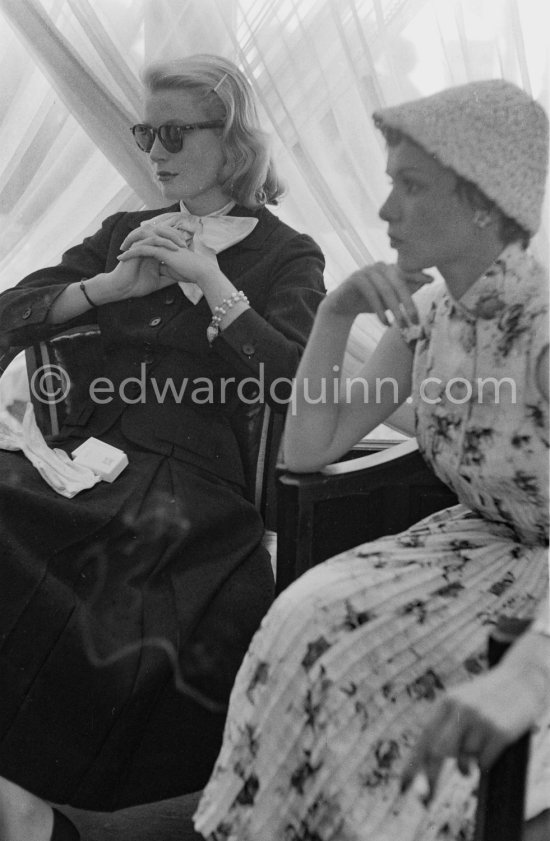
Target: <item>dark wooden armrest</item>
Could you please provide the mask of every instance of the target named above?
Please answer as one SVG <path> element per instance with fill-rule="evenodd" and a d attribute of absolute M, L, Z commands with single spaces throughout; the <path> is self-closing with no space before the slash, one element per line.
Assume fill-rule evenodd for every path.
<path fill-rule="evenodd" d="M 428 468 L 419 452 L 415 439 L 409 439 L 385 450 L 329 465 L 321 472 L 309 474 L 290 473 L 282 465 L 279 469 L 277 488 L 277 592 L 281 591 L 306 570 L 325 559 L 354 546 L 386 534 L 398 533 L 430 513 L 456 503 L 456 497 Z"/>
<path fill-rule="evenodd" d="M 520 841 L 524 822 L 525 802 L 530 741 L 530 734 L 527 733 L 505 749 L 490 769 L 481 774 L 478 792 L 478 799 L 474 837 L 473 841 Z M 511 645 L 515 643 L 531 624 L 528 620 L 507 616 L 501 616 L 489 637 L 488 646 L 488 662 L 490 667 L 494 667 Z"/>

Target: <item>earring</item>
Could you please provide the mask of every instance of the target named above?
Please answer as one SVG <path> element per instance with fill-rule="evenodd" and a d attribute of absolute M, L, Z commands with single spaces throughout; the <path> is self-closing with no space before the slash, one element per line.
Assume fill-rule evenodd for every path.
<path fill-rule="evenodd" d="M 487 210 L 477 209 L 474 214 L 473 219 L 473 223 L 477 228 L 484 229 L 491 223 L 492 219 L 490 214 Z"/>

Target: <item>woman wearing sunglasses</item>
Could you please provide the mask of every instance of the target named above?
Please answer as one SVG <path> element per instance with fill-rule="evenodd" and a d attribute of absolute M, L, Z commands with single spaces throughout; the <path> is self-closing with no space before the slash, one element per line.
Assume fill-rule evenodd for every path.
<path fill-rule="evenodd" d="M 205 783 L 219 747 L 229 689 L 248 644 L 272 599 L 273 579 L 268 554 L 262 546 L 263 522 L 245 490 L 246 481 L 233 421 L 252 400 L 264 399 L 281 411 L 323 292 L 323 257 L 315 242 L 279 221 L 264 205 L 277 203 L 281 190 L 249 84 L 234 64 L 214 56 L 196 56 L 148 69 L 143 122 L 131 128 L 138 147 L 147 156 L 168 205 L 164 210 L 118 213 L 106 219 L 99 231 L 65 253 L 59 266 L 37 271 L 0 297 L 0 328 L 12 345 L 23 346 L 54 334 L 60 326 L 99 323 L 107 391 L 71 409 L 55 445 L 69 453 L 91 436 L 126 452 L 130 464 L 113 483 L 102 482 L 69 500 L 55 494 L 19 452 L 0 454 L 1 584 L 0 836 L 9 841 L 77 836 L 40 798 L 103 811 L 196 790 Z"/>

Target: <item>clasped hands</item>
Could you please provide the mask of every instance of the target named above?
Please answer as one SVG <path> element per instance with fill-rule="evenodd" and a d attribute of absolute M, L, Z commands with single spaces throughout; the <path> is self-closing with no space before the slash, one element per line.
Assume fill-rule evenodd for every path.
<path fill-rule="evenodd" d="M 196 223 L 190 218 L 185 224 L 184 229 L 177 229 L 167 224 L 146 223 L 130 232 L 121 245 L 122 253 L 118 256 L 119 266 L 113 271 L 113 277 L 118 281 L 121 297 L 141 297 L 165 287 L 183 281 L 200 285 L 202 281 L 212 269 L 212 264 L 207 258 L 190 250 L 189 245 L 192 240 Z"/>

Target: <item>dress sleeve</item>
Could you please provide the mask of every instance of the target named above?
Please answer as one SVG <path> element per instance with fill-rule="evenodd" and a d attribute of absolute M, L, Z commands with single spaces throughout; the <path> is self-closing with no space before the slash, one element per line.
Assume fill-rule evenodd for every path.
<path fill-rule="evenodd" d="M 265 308 L 262 314 L 251 308 L 246 310 L 225 329 L 214 342 L 215 351 L 225 357 L 242 376 L 252 376 L 265 383 L 266 390 L 277 387 L 277 393 L 282 401 L 290 392 L 290 381 L 294 375 L 311 330 L 317 309 L 326 292 L 323 279 L 324 257 L 315 242 L 306 235 L 298 234 L 280 249 L 270 273 L 271 279 Z"/>
<path fill-rule="evenodd" d="M 52 325 L 47 320 L 50 308 L 56 299 L 70 283 L 78 282 L 82 279 L 89 278 L 105 271 L 113 230 L 125 213 L 118 213 L 109 217 L 104 221 L 100 230 L 63 254 L 60 264 L 35 271 L 22 280 L 18 285 L 0 294 L 0 333 L 4 347 L 22 347 L 48 337 L 59 330 L 59 324 Z M 95 317 L 88 311 L 81 316 L 66 323 L 75 324 L 89 322 Z"/>

